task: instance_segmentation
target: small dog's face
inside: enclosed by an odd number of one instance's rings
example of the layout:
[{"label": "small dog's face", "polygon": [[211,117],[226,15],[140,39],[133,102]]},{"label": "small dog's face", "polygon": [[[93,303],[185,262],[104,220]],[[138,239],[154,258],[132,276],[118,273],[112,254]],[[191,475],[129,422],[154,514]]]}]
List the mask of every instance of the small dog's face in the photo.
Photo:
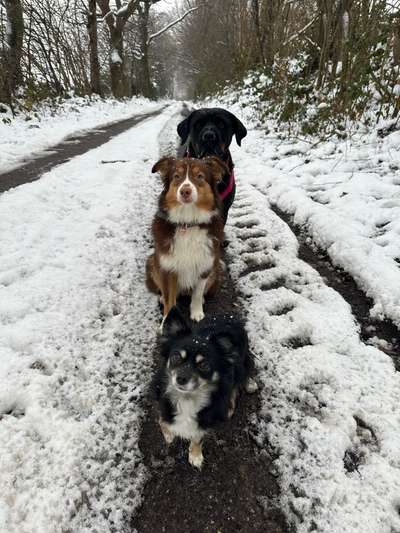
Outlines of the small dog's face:
[{"label": "small dog's face", "polygon": [[189,159],[177,159],[169,157],[164,157],[152,167],[152,172],[157,172],[162,176],[164,183],[164,200],[167,207],[171,209],[181,206],[185,206],[194,205],[200,209],[209,210],[215,208],[216,190],[216,184],[220,181],[227,170],[226,165],[216,157],[207,158],[203,160]]},{"label": "small dog's face", "polygon": [[173,308],[163,322],[163,336],[164,340],[162,353],[166,361],[166,369],[169,381],[169,386],[181,393],[191,393],[201,390],[210,390],[219,380],[220,363],[216,346],[208,336],[199,336],[195,335],[177,308]]},{"label": "small dog's face", "polygon": [[168,355],[167,366],[167,370],[169,377],[170,385],[180,392],[185,393],[190,393],[202,389],[207,388],[218,380],[219,375],[215,365],[215,355],[211,346],[204,345],[200,346],[195,337],[184,339],[175,345]]},{"label": "small dog's face", "polygon": [[237,143],[240,147],[242,139],[247,135],[247,130],[239,119],[231,113],[223,109],[216,108],[210,109],[202,109],[194,111],[183,121],[178,126],[177,130],[183,145],[188,137],[197,157],[202,158],[206,156],[214,155],[224,159],[231,143],[233,135],[235,135]]}]

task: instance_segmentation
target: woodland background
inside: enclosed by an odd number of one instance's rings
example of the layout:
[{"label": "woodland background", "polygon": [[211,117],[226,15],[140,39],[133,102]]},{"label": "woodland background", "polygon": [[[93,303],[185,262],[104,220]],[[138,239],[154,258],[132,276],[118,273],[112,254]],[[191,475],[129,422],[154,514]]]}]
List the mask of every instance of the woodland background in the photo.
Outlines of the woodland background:
[{"label": "woodland background", "polygon": [[120,98],[142,95],[147,97],[202,98],[228,87],[250,85],[253,101],[259,106],[260,121],[272,114],[281,122],[301,122],[303,133],[313,133],[321,128],[338,127],[338,120],[363,118],[367,109],[373,109],[366,120],[398,117],[400,103],[400,2],[393,0],[185,0],[181,2],[150,0],[0,0],[0,101],[4,110],[12,109],[14,113],[27,109],[43,99],[95,94]]}]

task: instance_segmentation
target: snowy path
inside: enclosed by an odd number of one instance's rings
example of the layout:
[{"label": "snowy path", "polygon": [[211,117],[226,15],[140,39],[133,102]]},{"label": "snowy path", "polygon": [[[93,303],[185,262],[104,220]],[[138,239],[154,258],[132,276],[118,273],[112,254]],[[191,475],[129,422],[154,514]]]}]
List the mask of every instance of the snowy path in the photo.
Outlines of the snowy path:
[{"label": "snowy path", "polygon": [[[53,168],[89,151],[102,145],[109,141],[114,137],[126,131],[147,118],[156,115],[162,110],[163,106],[157,106],[155,110],[144,113],[135,114],[135,115],[97,128],[82,132],[75,132],[74,136],[69,136],[62,142],[56,145],[49,147],[46,151],[26,156],[23,164],[12,170],[0,173],[0,193],[23,184],[35,181],[41,178],[44,173],[48,172]],[[130,155],[128,151],[120,162],[128,162]],[[102,160],[103,164],[112,164],[115,160],[108,161]]]},{"label": "snowy path", "polygon": [[74,96],[68,99],[62,99],[57,102],[50,100],[41,104],[22,114],[13,117],[1,116],[5,120],[0,121],[0,173],[6,172],[31,160],[33,155],[40,155],[45,150],[51,148],[69,136],[82,136],[94,128],[102,128],[135,115],[149,113],[163,106],[166,102],[153,102],[145,98],[137,97],[122,101],[110,98],[104,99],[95,96],[88,98]]},{"label": "snowy path", "polygon": [[[148,120],[102,146],[52,170],[35,183],[25,185],[0,195],[0,473],[0,533],[112,532],[130,531],[132,517],[141,501],[144,482],[149,474],[138,446],[159,316],[155,298],[148,294],[143,282],[144,260],[151,244],[148,231],[158,191],[149,169],[160,153],[173,153],[177,142],[173,132],[180,106],[174,104],[157,117]],[[400,425],[399,378],[388,355],[359,341],[359,328],[346,302],[309,266],[297,258],[298,242],[286,224],[269,209],[271,185],[257,134],[250,132],[248,145],[234,153],[238,179],[238,193],[228,224],[230,272],[241,298],[262,386],[260,412],[250,411],[251,427],[235,433],[237,445],[252,432],[265,459],[256,461],[259,471],[254,505],[265,506],[264,517],[271,511],[271,495],[260,479],[262,467],[278,476],[282,491],[277,504],[300,533],[312,530],[322,533],[388,533],[400,531]],[[219,492],[228,484],[241,450],[221,453],[218,436],[210,448],[210,471],[212,476],[228,456],[227,480],[214,476]],[[185,478],[192,491],[201,486],[185,462]],[[102,165],[101,160],[127,159],[131,162]],[[177,486],[182,472],[174,465]],[[246,411],[238,419],[245,425]],[[208,517],[206,506],[200,511]]]},{"label": "snowy path", "polygon": [[[155,194],[149,169],[159,154],[158,133],[177,109],[172,106],[159,116],[142,123],[103,146],[56,168],[37,182],[19,187],[0,196],[0,247],[2,256],[0,278],[0,531],[6,533],[49,533],[63,531],[124,531],[131,514],[140,501],[140,491],[145,475],[137,445],[142,413],[141,400],[150,376],[151,354],[158,317],[149,300],[143,281],[143,260],[149,247],[147,226],[154,210]],[[100,159],[123,159],[128,152],[133,162],[126,164],[100,165]]]},{"label": "snowy path", "polygon": [[231,265],[231,273],[238,285],[248,316],[248,325],[252,346],[257,356],[259,375],[263,384],[261,413],[252,415],[259,445],[279,455],[275,461],[276,472],[280,475],[281,493],[280,503],[289,519],[299,532],[314,531],[334,533],[388,533],[400,530],[399,502],[400,480],[400,375],[395,372],[391,359],[376,348],[363,344],[359,337],[359,329],[346,302],[333,290],[327,287],[316,271],[297,258],[298,242],[285,223],[269,209],[268,195],[256,189],[268,175],[263,158],[255,156],[254,149],[248,153],[237,150],[234,155],[238,176],[243,176],[229,222]]}]

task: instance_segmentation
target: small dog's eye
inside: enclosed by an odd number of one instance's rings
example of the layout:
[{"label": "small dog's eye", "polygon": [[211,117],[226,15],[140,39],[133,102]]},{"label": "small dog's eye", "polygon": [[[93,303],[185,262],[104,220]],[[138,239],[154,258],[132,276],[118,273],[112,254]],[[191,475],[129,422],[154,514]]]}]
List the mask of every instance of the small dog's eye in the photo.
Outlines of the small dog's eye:
[{"label": "small dog's eye", "polygon": [[173,177],[174,180],[177,180],[181,177],[177,174],[174,174]]},{"label": "small dog's eye", "polygon": [[174,352],[173,351],[170,355],[170,363],[173,365],[177,365],[181,363],[183,358],[181,353],[178,351]]},{"label": "small dog's eye", "polygon": [[210,366],[209,364],[205,359],[197,364],[198,369],[202,372],[209,372],[210,370]]},{"label": "small dog's eye", "polygon": [[198,174],[197,177],[197,179],[202,180],[204,179],[204,176],[202,174]]}]

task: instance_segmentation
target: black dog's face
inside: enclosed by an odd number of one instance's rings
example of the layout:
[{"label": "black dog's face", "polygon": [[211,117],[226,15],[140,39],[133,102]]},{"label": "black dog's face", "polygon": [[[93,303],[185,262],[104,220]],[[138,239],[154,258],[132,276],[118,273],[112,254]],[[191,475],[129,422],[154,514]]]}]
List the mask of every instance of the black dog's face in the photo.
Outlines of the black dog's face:
[{"label": "black dog's face", "polygon": [[191,146],[195,153],[191,155],[199,158],[214,155],[224,160],[231,143],[233,135],[235,135],[237,143],[240,147],[242,139],[247,135],[247,130],[238,118],[231,113],[223,109],[217,108],[203,109],[194,111],[183,121],[178,126],[177,130],[183,145],[189,139]]}]

